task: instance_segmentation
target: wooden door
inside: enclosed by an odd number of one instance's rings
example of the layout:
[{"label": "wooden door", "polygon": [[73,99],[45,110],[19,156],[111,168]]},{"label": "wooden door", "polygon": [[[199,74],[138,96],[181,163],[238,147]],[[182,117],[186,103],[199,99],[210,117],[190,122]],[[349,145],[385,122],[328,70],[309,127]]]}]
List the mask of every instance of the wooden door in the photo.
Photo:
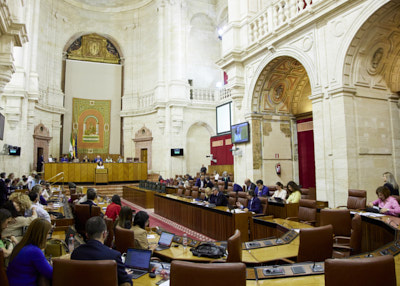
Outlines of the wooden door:
[{"label": "wooden door", "polygon": [[141,156],[140,158],[141,162],[146,162],[146,164],[148,159],[147,154],[147,148],[145,149],[141,149],[141,153],[140,157]]}]

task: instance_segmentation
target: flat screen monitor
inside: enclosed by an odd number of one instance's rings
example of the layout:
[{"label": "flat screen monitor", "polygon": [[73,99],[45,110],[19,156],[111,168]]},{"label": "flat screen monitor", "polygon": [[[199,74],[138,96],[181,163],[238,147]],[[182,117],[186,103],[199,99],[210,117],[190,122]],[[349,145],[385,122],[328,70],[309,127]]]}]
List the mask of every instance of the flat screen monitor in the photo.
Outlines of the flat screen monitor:
[{"label": "flat screen monitor", "polygon": [[249,124],[248,122],[244,122],[234,125],[232,125],[231,130],[231,134],[232,144],[236,144],[249,142],[250,140],[250,133]]},{"label": "flat screen monitor", "polygon": [[216,123],[217,135],[228,134],[229,134],[231,128],[232,118],[231,113],[232,115],[231,107],[232,109],[231,102],[227,103],[216,107]]},{"label": "flat screen monitor", "polygon": [[3,140],[4,134],[5,118],[5,116],[4,115],[0,113],[0,140]]},{"label": "flat screen monitor", "polygon": [[9,145],[8,147],[9,155],[14,156],[20,156],[21,148],[22,147],[13,146]]},{"label": "flat screen monitor", "polygon": [[182,148],[174,148],[172,149],[171,150],[171,156],[183,156],[184,154],[184,152]]}]

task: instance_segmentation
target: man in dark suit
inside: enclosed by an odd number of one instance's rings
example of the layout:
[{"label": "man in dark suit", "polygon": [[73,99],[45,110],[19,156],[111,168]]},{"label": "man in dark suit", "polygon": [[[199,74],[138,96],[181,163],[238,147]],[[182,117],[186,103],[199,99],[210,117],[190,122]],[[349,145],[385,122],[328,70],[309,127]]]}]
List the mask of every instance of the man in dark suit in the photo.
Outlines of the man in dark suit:
[{"label": "man in dark suit", "polygon": [[94,200],[95,200],[97,195],[95,190],[93,188],[89,188],[87,191],[86,197],[87,195],[87,200],[81,203],[82,204],[88,204],[90,206],[97,206],[95,202],[94,204]]},{"label": "man in dark suit", "polygon": [[214,204],[217,206],[227,206],[227,202],[228,203],[227,199],[223,193],[219,191],[215,186],[213,189],[213,194],[210,196],[209,201],[210,204]]},{"label": "man in dark suit", "polygon": [[128,274],[125,270],[125,266],[122,262],[120,253],[104,245],[104,241],[107,236],[106,225],[103,219],[97,216],[89,219],[86,224],[86,231],[88,238],[87,243],[82,245],[75,249],[71,256],[71,259],[76,260],[115,260],[117,264],[118,285],[132,285],[132,281]]},{"label": "man in dark suit", "polygon": [[246,209],[241,203],[237,202],[237,206],[242,209],[253,212],[257,214],[259,214],[263,212],[260,199],[259,198],[255,196],[255,194],[254,190],[250,190],[248,193],[248,205]]},{"label": "man in dark suit", "polygon": [[195,185],[196,186],[200,188],[206,188],[206,183],[204,175],[201,175],[200,178],[197,179]]},{"label": "man in dark suit", "polygon": [[250,191],[251,190],[255,191],[256,187],[256,185],[252,182],[251,181],[248,177],[246,180],[245,178],[245,182],[244,182],[246,186],[246,191]]},{"label": "man in dark suit", "polygon": [[205,188],[209,187],[210,188],[212,189],[214,186],[215,185],[211,182],[210,177],[206,177],[205,180],[206,183]]},{"label": "man in dark suit", "polygon": [[6,173],[4,172],[3,171],[0,175],[0,207],[7,201],[7,197],[8,193],[6,183],[5,184]]}]

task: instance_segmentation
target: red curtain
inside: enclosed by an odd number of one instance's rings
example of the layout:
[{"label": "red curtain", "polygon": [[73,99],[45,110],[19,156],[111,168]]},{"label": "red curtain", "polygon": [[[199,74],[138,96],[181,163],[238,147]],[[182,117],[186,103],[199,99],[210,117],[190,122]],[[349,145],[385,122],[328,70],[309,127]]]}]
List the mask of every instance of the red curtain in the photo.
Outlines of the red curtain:
[{"label": "red curtain", "polygon": [[[305,188],[311,187],[315,187],[316,183],[315,182],[315,165],[314,146],[313,129],[309,130],[303,131],[298,131],[297,135],[298,137],[298,147],[299,169],[299,183]],[[307,122],[312,121],[312,117],[308,119],[305,119],[297,121],[298,124],[303,122]]]},{"label": "red curtain", "polygon": [[210,142],[210,146],[211,154],[213,154],[213,158],[217,160],[217,163],[211,162],[211,165],[233,165],[233,156],[231,151],[230,150],[233,146],[231,142],[231,134],[228,134],[224,135],[211,137]]}]

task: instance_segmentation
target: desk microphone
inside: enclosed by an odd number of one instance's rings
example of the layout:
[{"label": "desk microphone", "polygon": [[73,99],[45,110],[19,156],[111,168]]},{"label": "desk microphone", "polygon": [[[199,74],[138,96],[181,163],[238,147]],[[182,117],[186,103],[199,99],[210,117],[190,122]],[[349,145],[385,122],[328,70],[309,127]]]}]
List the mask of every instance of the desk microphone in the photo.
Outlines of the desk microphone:
[{"label": "desk microphone", "polygon": [[369,252],[367,253],[369,254],[365,255],[365,258],[369,258],[375,256]]}]

